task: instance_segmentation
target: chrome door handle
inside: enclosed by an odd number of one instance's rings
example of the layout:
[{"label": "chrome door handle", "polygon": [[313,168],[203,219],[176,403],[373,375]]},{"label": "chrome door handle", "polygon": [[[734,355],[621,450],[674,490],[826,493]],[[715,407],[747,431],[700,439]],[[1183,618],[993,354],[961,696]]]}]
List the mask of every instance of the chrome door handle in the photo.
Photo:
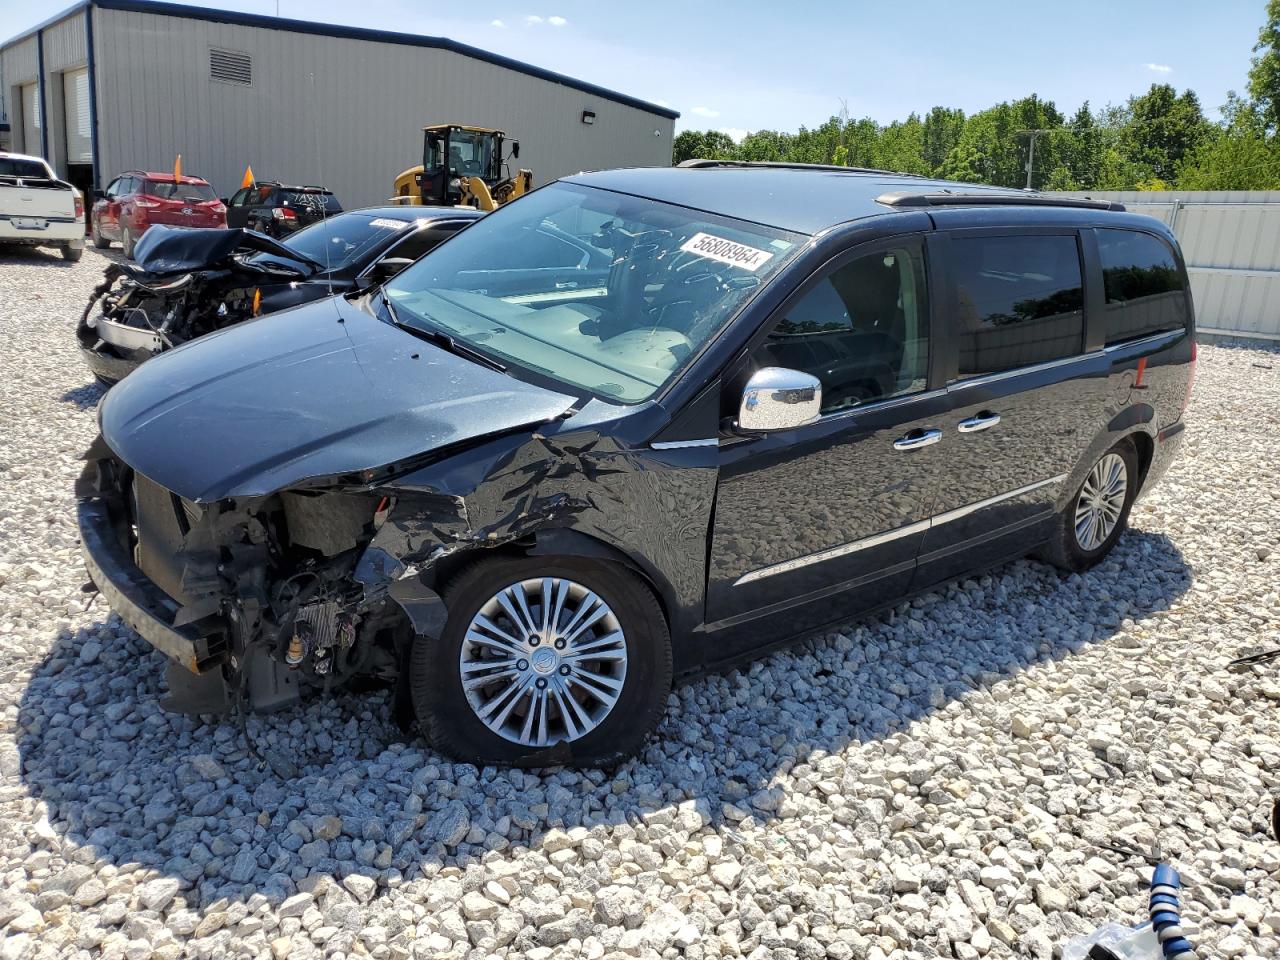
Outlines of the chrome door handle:
[{"label": "chrome door handle", "polygon": [[894,449],[901,451],[909,451],[925,447],[939,442],[942,438],[942,430],[930,428],[913,430],[893,443]]},{"label": "chrome door handle", "polygon": [[960,433],[970,433],[988,429],[1000,423],[1001,417],[997,414],[988,411],[984,411],[975,416],[961,421],[957,426]]}]

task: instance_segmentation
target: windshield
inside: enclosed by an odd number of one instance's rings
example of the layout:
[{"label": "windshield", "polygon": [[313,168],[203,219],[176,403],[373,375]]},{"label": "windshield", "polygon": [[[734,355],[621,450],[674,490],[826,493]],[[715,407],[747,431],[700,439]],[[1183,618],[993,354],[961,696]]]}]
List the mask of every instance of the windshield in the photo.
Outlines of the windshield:
[{"label": "windshield", "polygon": [[[320,264],[327,264],[329,269],[334,270],[347,266],[380,248],[384,242],[413,228],[415,222],[355,213],[348,213],[335,216],[302,229],[282,240],[284,246]],[[282,257],[265,252],[256,254],[249,258],[249,263],[280,262]]]},{"label": "windshield", "polygon": [[10,157],[0,157],[0,176],[13,177],[28,179],[50,179],[52,175],[46,166],[40,161],[14,158]]},{"label": "windshield", "polygon": [[146,194],[166,199],[186,201],[205,202],[217,200],[217,196],[212,187],[207,184],[179,183],[158,181],[146,181],[144,190]]},{"label": "windshield", "polygon": [[567,184],[552,184],[481,219],[389,281],[386,292],[401,323],[444,333],[486,354],[569,385],[584,393],[627,403],[641,402],[655,394],[730,318],[738,306],[788,259],[803,237],[646,199]]},{"label": "windshield", "polygon": [[476,176],[487,177],[491,174],[493,154],[493,135],[463,130],[454,130],[449,133],[448,144],[448,166],[450,175]]}]

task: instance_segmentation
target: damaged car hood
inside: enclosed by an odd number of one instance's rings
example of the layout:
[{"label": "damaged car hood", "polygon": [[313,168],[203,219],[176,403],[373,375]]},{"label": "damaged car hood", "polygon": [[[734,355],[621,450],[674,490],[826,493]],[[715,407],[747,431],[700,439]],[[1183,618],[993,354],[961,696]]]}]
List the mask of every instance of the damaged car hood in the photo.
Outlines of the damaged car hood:
[{"label": "damaged car hood", "polygon": [[136,471],[186,499],[205,502],[227,497],[264,495],[312,480],[382,467],[459,443],[550,421],[571,409],[575,398],[515,379],[438,348],[336,297],[211,334],[151,360],[108,392],[100,406],[101,435],[113,452]]},{"label": "damaged car hood", "polygon": [[156,224],[146,231],[138,242],[134,254],[135,266],[127,271],[132,275],[136,272],[153,275],[164,275],[210,269],[222,265],[235,254],[263,252],[287,259],[312,272],[323,266],[264,234],[243,229],[197,228],[177,228]]}]

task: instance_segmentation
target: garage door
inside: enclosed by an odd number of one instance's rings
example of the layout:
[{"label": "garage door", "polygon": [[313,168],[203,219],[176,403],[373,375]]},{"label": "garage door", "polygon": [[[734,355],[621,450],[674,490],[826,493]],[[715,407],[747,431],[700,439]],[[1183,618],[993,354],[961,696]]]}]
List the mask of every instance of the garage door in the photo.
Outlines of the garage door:
[{"label": "garage door", "polygon": [[93,159],[90,120],[89,87],[87,67],[63,73],[67,163],[91,163]]},{"label": "garage door", "polygon": [[21,86],[21,96],[23,135],[22,150],[28,154],[43,155],[43,149],[41,137],[41,124],[37,83],[32,83]]}]

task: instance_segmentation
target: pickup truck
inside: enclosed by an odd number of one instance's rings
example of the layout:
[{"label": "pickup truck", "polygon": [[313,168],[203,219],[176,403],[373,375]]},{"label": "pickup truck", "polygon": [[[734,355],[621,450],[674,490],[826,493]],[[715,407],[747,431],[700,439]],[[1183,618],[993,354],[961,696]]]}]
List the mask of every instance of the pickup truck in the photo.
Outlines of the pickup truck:
[{"label": "pickup truck", "polygon": [[32,246],[52,246],[60,248],[65,259],[74,262],[81,258],[84,246],[85,228],[83,195],[73,185],[57,178],[45,159],[0,151],[0,244],[16,244]]}]

